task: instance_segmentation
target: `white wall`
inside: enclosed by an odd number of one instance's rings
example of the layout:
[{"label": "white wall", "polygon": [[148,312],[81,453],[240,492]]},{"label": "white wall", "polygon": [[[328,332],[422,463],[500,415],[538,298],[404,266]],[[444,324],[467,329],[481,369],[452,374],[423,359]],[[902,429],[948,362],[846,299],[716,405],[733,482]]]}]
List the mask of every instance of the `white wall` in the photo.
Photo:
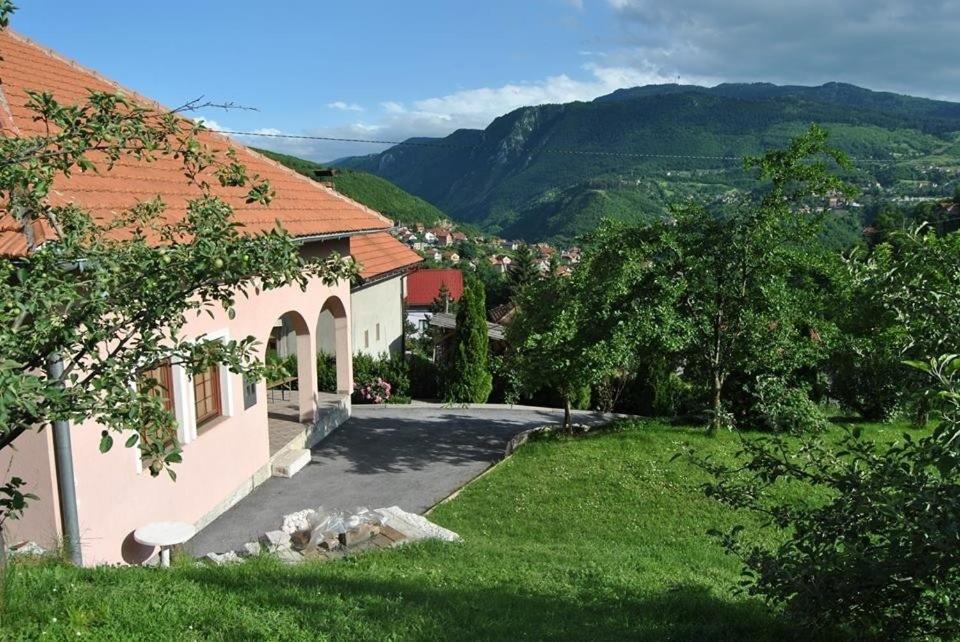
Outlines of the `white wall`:
[{"label": "white wall", "polygon": [[[399,355],[402,346],[403,324],[402,320],[403,276],[396,276],[351,292],[353,353],[365,353],[375,357],[387,352]],[[334,350],[333,316],[328,312],[322,312],[320,317],[317,329],[317,351],[333,354]],[[376,334],[379,323],[379,340]]]},{"label": "white wall", "polygon": [[365,353],[375,357],[386,353],[399,354],[402,348],[403,323],[402,316],[403,276],[396,276],[372,285],[352,291],[351,295],[353,348],[355,353]]}]

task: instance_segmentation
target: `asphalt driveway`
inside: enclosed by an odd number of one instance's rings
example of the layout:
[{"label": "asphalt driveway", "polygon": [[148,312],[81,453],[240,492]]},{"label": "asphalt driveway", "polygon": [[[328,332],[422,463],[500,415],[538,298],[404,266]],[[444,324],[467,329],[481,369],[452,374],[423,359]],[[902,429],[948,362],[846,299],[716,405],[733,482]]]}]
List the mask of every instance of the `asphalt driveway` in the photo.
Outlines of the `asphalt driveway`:
[{"label": "asphalt driveway", "polygon": [[[360,506],[374,508],[396,505],[407,511],[421,513],[481,473],[503,456],[506,442],[519,431],[562,420],[562,411],[516,407],[354,406],[352,418],[313,449],[313,461],[291,479],[271,478],[196,535],[187,546],[195,555],[232,550],[279,526],[283,515],[307,508],[350,509]],[[574,421],[581,423],[599,423],[608,419],[600,413],[575,411]]]}]

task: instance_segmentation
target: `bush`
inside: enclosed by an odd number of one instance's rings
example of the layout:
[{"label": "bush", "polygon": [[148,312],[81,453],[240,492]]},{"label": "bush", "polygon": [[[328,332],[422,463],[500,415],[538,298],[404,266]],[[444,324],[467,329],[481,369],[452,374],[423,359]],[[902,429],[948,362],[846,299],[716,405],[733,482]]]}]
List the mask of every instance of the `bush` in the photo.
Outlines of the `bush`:
[{"label": "bush", "polygon": [[673,417],[702,413],[702,409],[706,402],[706,393],[678,376],[676,366],[668,361],[654,359],[640,365],[634,373],[612,379],[597,388],[595,396],[602,408],[610,407],[611,402],[613,411],[646,416]]},{"label": "bush", "polygon": [[780,605],[804,627],[826,631],[840,628],[852,638],[899,639],[953,639],[960,628],[960,550],[957,526],[960,521],[960,467],[956,444],[960,429],[960,359],[950,355],[925,366],[940,384],[930,397],[939,400],[941,423],[930,433],[915,439],[908,434],[890,445],[864,434],[860,428],[848,429],[842,439],[766,437],[745,440],[737,462],[729,466],[692,453],[693,461],[715,478],[706,488],[707,494],[734,508],[753,510],[763,519],[765,533],[737,526],[725,533],[717,533],[727,550],[739,556],[744,562],[744,588],[773,605]]},{"label": "bush", "polygon": [[317,367],[318,391],[334,393],[337,392],[337,381],[336,360],[334,355],[323,353],[317,354]]},{"label": "bush", "polygon": [[409,395],[415,398],[430,399],[439,398],[438,368],[432,361],[423,355],[415,354],[407,354],[407,362],[409,381]]},{"label": "bush", "polygon": [[410,394],[410,380],[407,363],[401,356],[390,355],[385,353],[378,357],[374,357],[363,353],[356,353],[353,358],[353,373],[355,385],[355,400],[362,403],[367,400],[358,392],[365,388],[376,387],[378,380],[388,383],[390,387],[390,397],[408,398]]},{"label": "bush", "polygon": [[852,346],[837,353],[831,360],[832,381],[830,389],[832,395],[844,409],[855,412],[868,421],[885,422],[903,414],[909,401],[908,386],[904,385],[906,380],[916,377],[900,362],[901,356],[892,344],[879,341],[867,341],[868,346]]},{"label": "bush", "polygon": [[767,376],[759,378],[753,392],[754,401],[749,425],[743,427],[782,433],[799,434],[805,431],[814,431],[819,432],[827,428],[827,419],[819,406],[810,397],[807,389],[788,385],[779,377]]},{"label": "bush", "polygon": [[356,400],[360,403],[372,403],[376,404],[388,402],[391,397],[391,384],[379,377],[375,378],[367,382],[358,385],[354,393]]},{"label": "bush", "polygon": [[468,279],[458,307],[451,360],[444,373],[444,386],[443,395],[445,402],[482,403],[486,402],[492,392],[493,382],[488,362],[489,342],[487,333],[485,297],[483,284],[475,279]]}]

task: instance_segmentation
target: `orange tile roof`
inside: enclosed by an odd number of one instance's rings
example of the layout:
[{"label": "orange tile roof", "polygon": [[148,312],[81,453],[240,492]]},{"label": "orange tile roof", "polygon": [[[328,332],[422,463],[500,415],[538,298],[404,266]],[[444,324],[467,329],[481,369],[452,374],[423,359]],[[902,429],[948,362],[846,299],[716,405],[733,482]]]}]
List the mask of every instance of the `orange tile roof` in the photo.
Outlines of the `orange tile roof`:
[{"label": "orange tile roof", "polygon": [[386,232],[354,236],[350,238],[350,254],[361,267],[360,276],[366,280],[401,269],[414,266],[423,260],[418,254]]},{"label": "orange tile roof", "polygon": [[[387,229],[391,224],[389,219],[321,184],[284,167],[219,134],[204,131],[198,138],[213,151],[222,153],[233,147],[249,172],[269,181],[276,195],[269,206],[245,203],[246,190],[242,188],[222,188],[214,178],[209,178],[215,194],[233,206],[236,220],[249,233],[266,232],[280,224],[291,235],[298,237]],[[51,92],[63,104],[74,104],[84,100],[89,90],[119,92],[146,106],[163,110],[160,106],[8,30],[0,31],[0,134],[7,136],[26,136],[40,134],[43,124],[33,121],[34,114],[26,108],[28,89]],[[188,200],[199,195],[199,190],[183,176],[181,161],[163,156],[152,162],[139,162],[131,158],[122,158],[111,171],[76,173],[69,178],[57,177],[49,201],[56,206],[74,202],[97,217],[109,218],[139,202],[161,197],[166,205],[165,217],[170,221],[179,220],[185,213]],[[0,255],[22,255],[26,250],[26,243],[16,224],[7,213],[0,212]],[[37,240],[49,239],[53,233],[44,225],[39,225]]]}]

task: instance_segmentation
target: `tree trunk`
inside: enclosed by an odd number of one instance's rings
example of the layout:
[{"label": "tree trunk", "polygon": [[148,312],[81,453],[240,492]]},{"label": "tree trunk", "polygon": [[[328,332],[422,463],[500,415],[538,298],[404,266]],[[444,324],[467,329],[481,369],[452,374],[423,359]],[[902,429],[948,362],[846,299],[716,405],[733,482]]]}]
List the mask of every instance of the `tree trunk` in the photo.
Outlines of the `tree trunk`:
[{"label": "tree trunk", "polygon": [[711,433],[715,433],[721,426],[721,418],[722,404],[721,395],[723,380],[719,373],[715,371],[713,378],[712,411],[712,416],[709,429]]},{"label": "tree trunk", "polygon": [[563,423],[564,430],[568,435],[572,435],[571,404],[569,396],[564,395],[564,400],[564,425]]}]

